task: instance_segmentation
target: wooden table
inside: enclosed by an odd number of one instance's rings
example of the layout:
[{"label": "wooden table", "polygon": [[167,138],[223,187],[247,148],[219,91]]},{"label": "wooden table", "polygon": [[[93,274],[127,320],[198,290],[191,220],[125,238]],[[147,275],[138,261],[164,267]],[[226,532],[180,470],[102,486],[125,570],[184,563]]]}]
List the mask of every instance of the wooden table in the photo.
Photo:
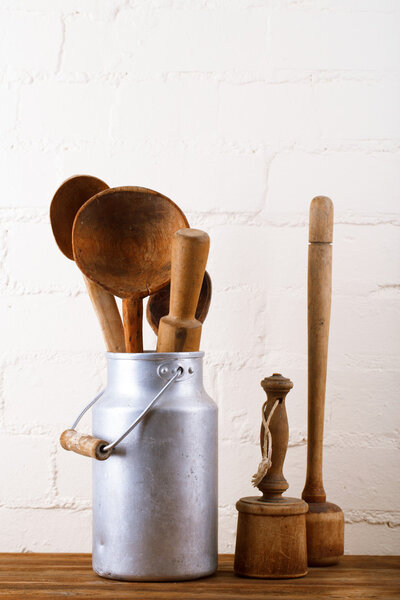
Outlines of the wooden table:
[{"label": "wooden table", "polygon": [[120,582],[100,578],[91,570],[91,556],[87,554],[27,554],[0,554],[0,598],[21,599],[47,599],[68,598],[104,600],[108,599],[177,600],[186,599],[221,600],[254,599],[281,600],[290,599],[313,600],[334,599],[338,600],[357,599],[374,599],[379,600],[400,599],[400,557],[344,556],[338,566],[312,569],[305,578],[292,580],[262,580],[239,578],[232,573],[233,559],[232,555],[220,555],[218,571],[214,576],[194,581],[171,583]]}]

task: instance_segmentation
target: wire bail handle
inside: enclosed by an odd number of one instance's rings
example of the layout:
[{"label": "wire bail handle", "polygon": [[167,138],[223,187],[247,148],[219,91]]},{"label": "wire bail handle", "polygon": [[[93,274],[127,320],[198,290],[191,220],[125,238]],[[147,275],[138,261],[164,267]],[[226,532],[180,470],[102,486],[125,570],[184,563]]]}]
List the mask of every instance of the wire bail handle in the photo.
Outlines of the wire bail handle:
[{"label": "wire bail handle", "polygon": [[82,434],[76,431],[76,427],[86,412],[104,395],[105,388],[83,409],[74,422],[71,427],[63,432],[60,437],[60,442],[62,447],[67,450],[73,451],[79,454],[101,460],[106,460],[120,443],[144,418],[164,393],[184,371],[182,367],[179,366],[173,375],[151,401],[124,433],[113,442],[109,443],[106,441],[86,434]]}]

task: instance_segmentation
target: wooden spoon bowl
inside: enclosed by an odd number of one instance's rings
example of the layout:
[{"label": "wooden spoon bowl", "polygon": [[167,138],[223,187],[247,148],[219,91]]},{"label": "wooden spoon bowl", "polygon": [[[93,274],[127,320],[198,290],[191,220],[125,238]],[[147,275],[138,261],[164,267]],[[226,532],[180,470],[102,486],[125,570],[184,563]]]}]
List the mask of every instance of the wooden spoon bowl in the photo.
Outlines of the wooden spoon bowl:
[{"label": "wooden spoon bowl", "polygon": [[104,190],[110,188],[105,182],[95,177],[87,175],[77,175],[69,178],[63,182],[56,192],[52,200],[50,207],[50,218],[52,230],[57,244],[62,253],[70,259],[74,260],[72,244],[72,232],[74,220],[79,209],[93,196]]},{"label": "wooden spoon bowl", "polygon": [[141,333],[141,313],[142,299],[166,286],[170,279],[171,263],[171,246],[174,233],[178,230],[189,226],[186,217],[176,204],[162,194],[145,188],[131,187],[121,187],[102,191],[92,198],[80,209],[76,216],[73,229],[73,250],[76,263],[86,276],[114,295],[123,298],[123,311],[126,348],[128,352],[142,352]]},{"label": "wooden spoon bowl", "polygon": [[[50,207],[50,218],[52,230],[57,244],[62,253],[70,259],[74,260],[72,244],[72,232],[74,220],[78,211],[91,197],[108,188],[105,182],[95,177],[87,175],[76,175],[63,182],[54,195]],[[125,348],[124,335],[122,322],[115,299],[112,295],[85,277],[84,281],[101,327],[108,351],[115,352],[123,352]]]}]

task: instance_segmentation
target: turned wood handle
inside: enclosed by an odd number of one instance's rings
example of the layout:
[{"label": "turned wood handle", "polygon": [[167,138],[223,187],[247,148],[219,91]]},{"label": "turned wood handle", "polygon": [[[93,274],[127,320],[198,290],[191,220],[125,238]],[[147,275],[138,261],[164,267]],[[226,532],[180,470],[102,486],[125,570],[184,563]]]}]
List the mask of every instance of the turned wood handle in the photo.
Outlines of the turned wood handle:
[{"label": "turned wood handle", "polygon": [[[272,441],[272,452],[271,461],[272,463],[265,476],[257,487],[262,491],[264,500],[275,500],[280,499],[281,495],[289,488],[288,483],[283,474],[283,467],[288,445],[289,435],[289,431],[285,400],[288,393],[293,386],[292,382],[280,374],[276,373],[265,379],[260,383],[267,395],[267,403],[265,409],[265,415],[267,419],[278,399],[279,403],[276,407],[273,414],[269,425]],[[260,439],[262,454],[264,451],[264,424],[261,425]]]},{"label": "turned wood handle", "polygon": [[99,321],[108,352],[125,352],[124,331],[120,314],[114,296],[86,277],[84,275],[84,279],[89,296]]},{"label": "turned wood handle", "polygon": [[122,305],[123,309],[123,317],[125,336],[125,343],[126,351],[132,353],[139,353],[143,352],[142,328],[143,316],[143,298],[129,298],[127,299],[123,299]]},{"label": "turned wood handle", "polygon": [[103,447],[108,445],[108,442],[89,435],[81,434],[75,430],[69,429],[63,432],[60,437],[60,445],[66,450],[70,451],[99,460],[106,460],[110,455],[113,450],[105,451],[107,452],[101,451]]},{"label": "turned wood handle", "polygon": [[306,481],[302,496],[307,502],[326,502],[326,496],[323,485],[322,469],[324,416],[328,345],[331,303],[332,259],[333,211],[332,201],[326,197],[320,196],[313,199],[310,206],[308,272],[308,431],[307,454],[307,470]]},{"label": "turned wood handle", "polygon": [[168,315],[160,319],[157,347],[157,352],[174,352],[199,351],[202,323],[195,319],[195,314],[205,271],[208,256],[210,241],[208,234],[199,230],[187,228],[179,230],[175,233],[172,246],[171,271],[170,309]]}]

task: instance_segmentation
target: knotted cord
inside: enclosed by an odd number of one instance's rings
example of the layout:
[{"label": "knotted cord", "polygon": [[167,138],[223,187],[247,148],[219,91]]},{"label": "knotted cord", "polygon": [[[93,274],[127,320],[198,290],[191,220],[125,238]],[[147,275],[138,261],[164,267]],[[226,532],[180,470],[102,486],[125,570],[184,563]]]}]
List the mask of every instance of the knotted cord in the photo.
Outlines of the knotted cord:
[{"label": "knotted cord", "polygon": [[278,398],[272,408],[267,419],[265,415],[265,411],[268,400],[262,405],[262,420],[264,427],[264,440],[262,452],[262,459],[258,467],[257,473],[253,475],[252,480],[253,486],[257,487],[267,473],[272,463],[271,456],[272,458],[272,437],[269,428],[269,424],[276,408],[280,401]]}]

